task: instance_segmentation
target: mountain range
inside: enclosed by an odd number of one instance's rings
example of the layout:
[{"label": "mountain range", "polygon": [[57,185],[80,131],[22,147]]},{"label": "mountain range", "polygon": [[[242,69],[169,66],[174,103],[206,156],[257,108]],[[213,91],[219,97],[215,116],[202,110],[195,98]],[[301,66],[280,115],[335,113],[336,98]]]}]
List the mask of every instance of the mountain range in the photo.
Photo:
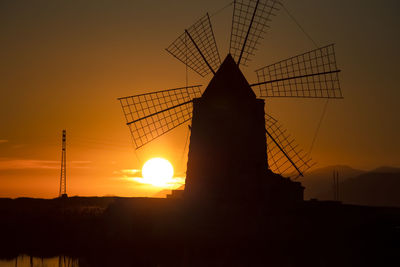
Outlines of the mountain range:
[{"label": "mountain range", "polygon": [[305,188],[304,197],[307,201],[308,199],[329,200],[333,200],[333,170],[338,171],[339,175],[339,200],[344,203],[351,204],[374,206],[400,206],[400,168],[390,167],[385,166],[369,171],[354,169],[348,166],[342,165],[337,165],[314,170],[300,180]]}]

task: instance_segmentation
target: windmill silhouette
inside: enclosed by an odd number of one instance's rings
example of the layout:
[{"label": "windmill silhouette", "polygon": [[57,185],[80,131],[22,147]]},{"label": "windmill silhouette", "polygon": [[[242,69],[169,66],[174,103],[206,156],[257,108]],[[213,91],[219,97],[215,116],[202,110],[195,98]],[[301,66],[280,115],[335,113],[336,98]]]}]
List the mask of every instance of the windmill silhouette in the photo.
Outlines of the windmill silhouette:
[{"label": "windmill silhouette", "polygon": [[[319,98],[342,98],[335,55],[334,45],[330,44],[255,70],[258,78],[257,83],[249,84],[239,68],[247,65],[255,55],[258,45],[269,28],[268,24],[280,9],[281,3],[275,0],[235,0],[234,7],[229,52],[222,64],[215,39],[209,15],[207,14],[186,30],[166,49],[168,52],[202,77],[212,73],[213,77],[203,93],[200,85],[190,86],[119,98],[128,125],[137,149],[188,121],[192,120],[185,191],[185,197],[202,198],[218,198],[222,197],[237,198],[255,196],[259,199],[268,194],[271,198],[302,199],[304,189],[298,182],[294,182],[281,176],[296,178],[312,166],[311,158],[296,145],[294,141],[273,117],[265,113],[265,102],[263,98],[276,97]],[[258,89],[258,98],[252,88]]]}]

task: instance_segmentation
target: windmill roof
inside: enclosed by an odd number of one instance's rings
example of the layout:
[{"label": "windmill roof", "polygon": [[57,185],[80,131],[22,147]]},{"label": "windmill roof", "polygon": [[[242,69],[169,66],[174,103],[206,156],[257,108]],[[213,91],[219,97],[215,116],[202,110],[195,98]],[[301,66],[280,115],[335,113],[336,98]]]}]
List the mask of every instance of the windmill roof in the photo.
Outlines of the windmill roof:
[{"label": "windmill roof", "polygon": [[202,98],[206,100],[209,99],[217,100],[220,99],[226,101],[227,99],[243,101],[247,99],[255,99],[256,96],[249,84],[234,60],[229,53],[203,93]]}]

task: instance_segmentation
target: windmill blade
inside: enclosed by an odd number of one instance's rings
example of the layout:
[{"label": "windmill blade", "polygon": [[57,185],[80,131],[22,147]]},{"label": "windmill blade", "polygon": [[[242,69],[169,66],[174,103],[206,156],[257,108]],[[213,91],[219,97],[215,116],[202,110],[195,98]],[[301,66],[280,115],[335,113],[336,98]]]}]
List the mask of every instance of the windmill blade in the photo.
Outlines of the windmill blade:
[{"label": "windmill blade", "polygon": [[201,96],[200,85],[193,86],[164,90],[150,93],[118,98],[119,100],[134,142],[137,149],[184,123],[190,120],[192,116],[192,99]]},{"label": "windmill blade", "polygon": [[234,0],[234,7],[230,43],[230,53],[237,63],[246,66],[250,60],[251,56],[254,56],[256,48],[266,31],[273,15],[275,16],[281,4],[278,0]]},{"label": "windmill blade", "polygon": [[219,67],[221,63],[220,57],[216,43],[210,19],[208,13],[207,14],[190,27],[171,44],[166,50],[172,55],[203,77],[211,72],[215,74],[215,72]]},{"label": "windmill blade", "polygon": [[258,83],[250,85],[253,87],[258,87],[260,92],[260,97],[289,97],[312,98],[343,98],[340,86],[338,73],[341,71],[337,68],[334,46],[334,43],[302,54],[301,54],[262,68],[257,70]]},{"label": "windmill blade", "polygon": [[274,172],[292,178],[298,178],[299,176],[303,176],[304,172],[311,168],[314,164],[311,159],[306,153],[299,149],[295,142],[281,125],[279,125],[278,121],[271,116],[266,114],[265,118],[267,135],[267,148],[269,168]]}]

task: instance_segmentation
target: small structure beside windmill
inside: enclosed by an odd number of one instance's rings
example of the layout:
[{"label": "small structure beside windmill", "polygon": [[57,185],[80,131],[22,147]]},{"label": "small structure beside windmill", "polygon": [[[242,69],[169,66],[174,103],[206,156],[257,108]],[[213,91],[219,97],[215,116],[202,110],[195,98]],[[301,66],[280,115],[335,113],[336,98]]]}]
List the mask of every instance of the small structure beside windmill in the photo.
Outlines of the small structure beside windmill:
[{"label": "small structure beside windmill", "polygon": [[[222,64],[216,43],[209,15],[207,14],[186,30],[165,50],[203,77],[211,73],[215,74],[202,94],[200,85],[165,90],[144,94],[119,98],[128,125],[137,150],[156,138],[191,120],[192,124],[189,149],[185,190],[183,196],[187,200],[194,201],[213,200],[230,202],[237,200],[244,202],[258,201],[264,202],[295,202],[303,200],[303,188],[300,183],[290,179],[300,176],[312,166],[311,158],[300,150],[291,138],[272,116],[265,113],[265,101],[261,98],[274,97],[318,98],[342,98],[333,44],[324,46],[265,67],[256,71],[258,79],[257,83],[249,84],[239,68],[249,63],[269,25],[281,5],[278,0],[236,0],[234,6],[229,53]],[[252,88],[259,88],[258,97]]]}]

